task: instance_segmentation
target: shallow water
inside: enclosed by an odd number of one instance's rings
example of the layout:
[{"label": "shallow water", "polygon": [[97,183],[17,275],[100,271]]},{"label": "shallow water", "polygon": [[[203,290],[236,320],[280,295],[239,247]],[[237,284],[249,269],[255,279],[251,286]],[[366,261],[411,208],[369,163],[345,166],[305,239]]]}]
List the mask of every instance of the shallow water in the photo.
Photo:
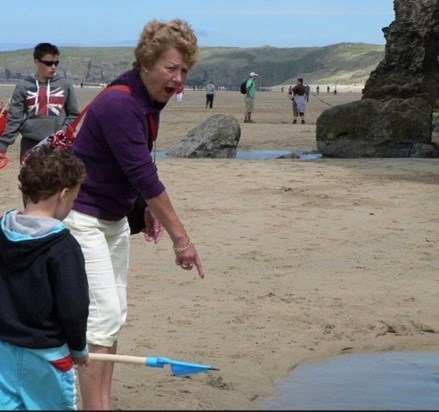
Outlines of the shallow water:
[{"label": "shallow water", "polygon": [[311,364],[303,364],[294,369],[287,379],[278,383],[279,394],[273,398],[260,403],[259,408],[266,410],[407,410],[439,410],[439,352],[380,352],[376,353],[344,355],[322,362]]},{"label": "shallow water", "polygon": [[[267,159],[274,159],[282,157],[282,156],[289,157],[293,154],[295,158],[297,158],[300,160],[314,160],[320,158],[321,154],[313,152],[293,152],[285,150],[251,150],[247,151],[241,150],[237,151],[236,159],[258,159],[262,160]],[[163,158],[168,157],[166,152],[160,151],[156,151],[156,158],[160,159]]]}]

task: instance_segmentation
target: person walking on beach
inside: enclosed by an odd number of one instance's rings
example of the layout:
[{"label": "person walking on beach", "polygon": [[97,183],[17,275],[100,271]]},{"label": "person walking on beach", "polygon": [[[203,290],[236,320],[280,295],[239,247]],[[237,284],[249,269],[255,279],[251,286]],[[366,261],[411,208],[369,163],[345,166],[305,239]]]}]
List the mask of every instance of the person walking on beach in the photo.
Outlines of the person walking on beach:
[{"label": "person walking on beach", "polygon": [[[197,250],[191,240],[188,232],[174,208],[164,185],[160,179],[151,153],[158,131],[161,111],[169,100],[186,81],[188,73],[195,63],[198,50],[197,38],[189,24],[181,19],[175,19],[167,22],[152,20],[145,25],[134,52],[135,60],[132,69],[120,75],[108,86],[121,85],[128,86],[129,92],[115,88],[107,90],[92,101],[77,137],[72,145],[74,151],[85,163],[87,175],[71,211],[65,222],[82,247],[90,286],[90,313],[87,329],[87,340],[91,352],[113,354],[117,352],[118,341],[127,317],[127,289],[130,249],[130,228],[127,217],[139,196],[147,205],[144,213],[144,237],[146,241],[157,243],[165,230],[171,238],[175,263],[182,269],[191,270],[194,266],[199,277],[204,278],[205,273]],[[79,368],[79,380],[84,409],[111,409],[112,403],[111,394],[113,371],[113,362],[92,362],[88,368]]]},{"label": "person walking on beach", "polygon": [[183,101],[184,93],[184,85],[181,85],[176,91],[176,100],[178,104],[182,102]]},{"label": "person walking on beach", "polygon": [[255,80],[258,75],[254,72],[249,72],[248,79],[246,83],[246,90],[247,90],[245,98],[245,110],[244,123],[255,123],[251,118],[254,107],[254,103],[256,91]]},{"label": "person walking on beach", "polygon": [[310,90],[310,86],[308,84],[304,84],[305,90],[305,95],[307,104],[309,101]]},{"label": "person walking on beach", "polygon": [[44,145],[31,150],[19,172],[20,189],[26,201],[25,210],[8,209],[0,219],[0,299],[1,303],[0,320],[0,410],[75,410],[77,404],[75,383],[76,377],[74,365],[90,365],[86,340],[86,332],[89,302],[88,285],[83,254],[79,244],[66,228],[62,221],[68,214],[85,176],[85,164],[69,149],[61,150],[49,145]]},{"label": "person walking on beach", "polygon": [[0,152],[5,154],[10,146],[15,142],[17,135],[21,133],[20,159],[23,159],[24,154],[46,137],[54,134],[61,129],[65,131],[69,125],[79,113],[78,105],[73,85],[70,81],[56,72],[59,61],[60,50],[54,45],[49,43],[40,43],[35,46],[33,53],[34,63],[36,67],[36,73],[25,78],[15,86],[10,100],[8,118],[5,132],[0,137]]},{"label": "person walking on beach", "polygon": [[304,120],[306,105],[306,90],[303,84],[303,77],[298,77],[296,85],[292,88],[292,100],[293,116],[294,118],[292,123],[296,125],[299,115],[301,119],[301,124],[305,124],[305,118]]},{"label": "person walking on beach", "polygon": [[213,104],[215,93],[215,86],[211,79],[206,86],[206,109],[208,106],[211,110],[213,108]]}]

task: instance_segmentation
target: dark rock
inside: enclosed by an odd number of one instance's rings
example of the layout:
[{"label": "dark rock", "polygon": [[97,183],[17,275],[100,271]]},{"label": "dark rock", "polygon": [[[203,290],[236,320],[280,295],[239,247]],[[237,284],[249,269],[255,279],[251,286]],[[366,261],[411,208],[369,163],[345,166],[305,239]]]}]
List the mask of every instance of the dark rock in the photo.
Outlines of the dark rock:
[{"label": "dark rock", "polygon": [[383,29],[386,39],[385,58],[371,74],[365,85],[361,101],[334,107],[323,112],[317,120],[316,129],[317,149],[323,156],[344,157],[438,157],[438,151],[436,145],[432,143],[432,118],[433,108],[438,100],[439,9],[439,0],[394,0],[395,20],[389,27]]},{"label": "dark rock", "polygon": [[364,98],[370,98],[385,100],[396,97],[400,98],[419,97],[429,101],[433,106],[438,98],[438,79],[439,27],[439,2],[435,0],[394,0],[395,19],[388,27],[383,29],[384,35],[386,40],[385,55],[384,59],[371,74],[366,83],[363,92]]},{"label": "dark rock", "polygon": [[409,155],[410,157],[427,158],[435,158],[439,157],[439,147],[438,145],[434,143],[428,144],[419,143],[415,143],[412,147]]},{"label": "dark rock", "polygon": [[314,151],[293,151],[288,154],[282,155],[277,157],[277,159],[293,159],[310,160],[314,160],[318,159],[322,156],[320,152]]},{"label": "dark rock", "polygon": [[238,121],[234,116],[218,114],[210,117],[200,125],[190,131],[179,143],[169,150],[166,154],[172,157],[201,158],[236,158],[237,149],[241,134],[241,129]]},{"label": "dark rock", "polygon": [[300,154],[299,154],[295,152],[291,152],[291,153],[283,155],[278,156],[277,159],[300,159]]},{"label": "dark rock", "polygon": [[396,99],[381,101],[373,99],[365,99],[355,102],[337,106],[327,110],[319,117],[316,129],[317,149],[323,156],[338,157],[409,157],[413,147],[416,143],[431,144],[431,107],[427,101],[419,98],[401,99]]},{"label": "dark rock", "polygon": [[433,112],[432,129],[432,131],[438,133],[439,131],[439,112]]}]

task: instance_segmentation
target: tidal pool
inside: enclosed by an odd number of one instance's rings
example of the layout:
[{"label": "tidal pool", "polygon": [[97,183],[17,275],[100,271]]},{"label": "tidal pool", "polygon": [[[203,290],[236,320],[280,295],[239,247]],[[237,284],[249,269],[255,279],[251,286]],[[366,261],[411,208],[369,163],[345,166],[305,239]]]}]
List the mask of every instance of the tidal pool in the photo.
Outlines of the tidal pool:
[{"label": "tidal pool", "polygon": [[259,405],[260,409],[267,410],[439,410],[439,352],[379,352],[375,353],[343,355],[323,362],[308,364],[302,364],[295,368],[287,379],[278,383],[279,393],[274,398],[263,401]]},{"label": "tidal pool", "polygon": [[[248,160],[257,159],[263,160],[266,159],[275,159],[283,157],[286,158],[296,158],[300,160],[314,160],[320,158],[322,154],[315,152],[295,152],[284,150],[251,150],[247,151],[243,150],[237,150],[236,159],[250,159]],[[161,159],[168,157],[165,151],[156,151],[155,154],[156,158]]]}]

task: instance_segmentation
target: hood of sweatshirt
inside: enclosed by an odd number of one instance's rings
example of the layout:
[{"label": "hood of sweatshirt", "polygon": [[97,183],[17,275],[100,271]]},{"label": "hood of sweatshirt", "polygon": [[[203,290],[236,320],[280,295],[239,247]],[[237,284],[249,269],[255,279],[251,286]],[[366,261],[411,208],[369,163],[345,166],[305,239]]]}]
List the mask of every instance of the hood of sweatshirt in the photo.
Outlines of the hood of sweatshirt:
[{"label": "hood of sweatshirt", "polygon": [[[33,84],[35,84],[37,80],[36,76],[35,74],[31,74],[24,77],[24,80]],[[47,81],[51,83],[56,83],[63,79],[63,78],[59,73],[55,73],[52,78]]]},{"label": "hood of sweatshirt", "polygon": [[4,214],[0,222],[0,255],[5,265],[12,271],[17,271],[22,270],[30,266],[38,256],[42,254],[55,243],[68,234],[69,232],[64,223],[54,218],[48,217],[25,215],[14,209],[9,209]]}]

